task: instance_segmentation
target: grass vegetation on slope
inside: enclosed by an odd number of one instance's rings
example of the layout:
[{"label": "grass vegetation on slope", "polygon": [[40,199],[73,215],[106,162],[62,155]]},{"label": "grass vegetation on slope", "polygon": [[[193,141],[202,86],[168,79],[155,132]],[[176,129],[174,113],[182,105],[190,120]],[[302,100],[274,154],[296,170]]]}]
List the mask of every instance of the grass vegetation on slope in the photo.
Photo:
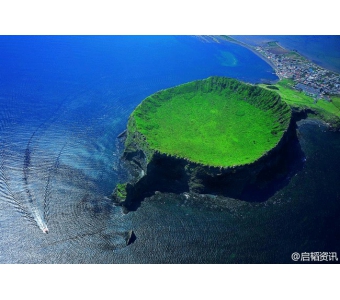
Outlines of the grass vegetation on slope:
[{"label": "grass vegetation on slope", "polygon": [[340,97],[332,97],[332,103],[321,99],[316,102],[312,97],[308,96],[303,92],[298,91],[292,88],[295,85],[293,80],[283,79],[274,85],[268,86],[261,84],[259,86],[276,91],[286,103],[293,107],[302,108],[309,108],[313,110],[324,120],[331,123],[336,124],[339,122],[338,118],[340,118]]},{"label": "grass vegetation on slope", "polygon": [[[247,164],[256,160],[276,145],[289,125],[291,114],[289,106],[280,101],[280,97],[275,93],[256,86],[242,83],[236,80],[222,77],[211,77],[205,80],[196,81],[158,92],[145,99],[136,109],[131,116],[128,127],[128,135],[135,134],[135,129],[146,138],[147,145],[154,150],[190,160],[194,162],[212,166],[231,166]],[[127,143],[132,138],[128,136]]]}]

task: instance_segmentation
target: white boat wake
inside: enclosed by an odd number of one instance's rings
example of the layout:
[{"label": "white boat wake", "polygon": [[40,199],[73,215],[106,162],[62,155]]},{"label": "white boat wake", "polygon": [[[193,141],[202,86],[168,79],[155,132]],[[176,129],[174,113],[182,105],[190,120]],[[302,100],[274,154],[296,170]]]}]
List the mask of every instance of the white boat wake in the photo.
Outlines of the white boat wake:
[{"label": "white boat wake", "polygon": [[41,216],[39,212],[36,208],[33,208],[32,211],[33,216],[38,226],[42,231],[43,233],[48,234],[49,232],[49,230],[46,223]]}]

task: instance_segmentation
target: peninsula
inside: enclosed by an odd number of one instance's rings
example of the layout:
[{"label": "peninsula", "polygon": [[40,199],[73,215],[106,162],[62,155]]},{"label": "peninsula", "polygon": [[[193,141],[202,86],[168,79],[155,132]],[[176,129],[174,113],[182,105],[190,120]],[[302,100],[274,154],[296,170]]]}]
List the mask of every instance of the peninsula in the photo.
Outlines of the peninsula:
[{"label": "peninsula", "polygon": [[127,162],[133,178],[130,182],[118,184],[113,194],[114,200],[128,208],[132,207],[135,201],[157,191],[178,193],[183,192],[227,194],[236,197],[241,195],[246,185],[255,181],[258,175],[278,163],[280,156],[280,151],[294,131],[291,109],[276,92],[255,85],[244,83],[234,79],[217,76],[191,82],[158,92],[148,97],[133,111],[128,121],[123,159]]},{"label": "peninsula", "polygon": [[228,36],[221,36],[225,39],[230,42],[236,43],[251,50],[272,66],[280,80],[275,85],[270,85],[260,84],[261,87],[276,91],[281,97],[285,101],[295,110],[303,112],[310,117],[317,117],[327,123],[333,130],[340,130],[340,75],[315,64],[294,50],[288,50],[283,47],[276,41],[267,42],[257,46],[252,46]]}]

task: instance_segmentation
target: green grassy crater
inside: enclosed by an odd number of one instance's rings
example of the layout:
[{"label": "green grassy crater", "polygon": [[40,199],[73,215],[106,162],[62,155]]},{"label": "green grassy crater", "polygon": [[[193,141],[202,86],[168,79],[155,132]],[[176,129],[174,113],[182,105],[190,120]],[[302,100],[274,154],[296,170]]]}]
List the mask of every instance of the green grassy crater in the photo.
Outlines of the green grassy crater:
[{"label": "green grassy crater", "polygon": [[291,111],[288,105],[280,100],[280,96],[276,93],[253,85],[243,83],[233,79],[222,77],[211,77],[204,80],[199,80],[161,91],[146,98],[133,112],[128,123],[128,136],[126,142],[126,146],[140,133],[143,138],[138,140],[151,151],[157,151],[205,165],[227,167],[252,163],[276,146],[289,126],[291,115]]}]

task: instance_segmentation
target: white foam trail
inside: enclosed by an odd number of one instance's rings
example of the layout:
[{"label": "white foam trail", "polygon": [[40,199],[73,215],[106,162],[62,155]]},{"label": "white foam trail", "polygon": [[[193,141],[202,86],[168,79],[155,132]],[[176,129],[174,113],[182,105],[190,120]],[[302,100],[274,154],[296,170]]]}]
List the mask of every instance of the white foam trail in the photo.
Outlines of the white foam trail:
[{"label": "white foam trail", "polygon": [[42,233],[46,233],[46,235],[49,231],[46,223],[41,216],[39,211],[35,208],[32,208],[32,213],[36,222],[37,222],[38,227],[44,232]]}]

